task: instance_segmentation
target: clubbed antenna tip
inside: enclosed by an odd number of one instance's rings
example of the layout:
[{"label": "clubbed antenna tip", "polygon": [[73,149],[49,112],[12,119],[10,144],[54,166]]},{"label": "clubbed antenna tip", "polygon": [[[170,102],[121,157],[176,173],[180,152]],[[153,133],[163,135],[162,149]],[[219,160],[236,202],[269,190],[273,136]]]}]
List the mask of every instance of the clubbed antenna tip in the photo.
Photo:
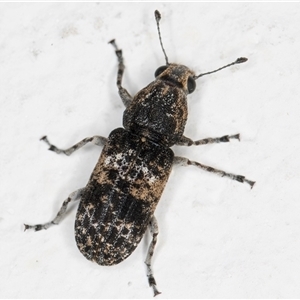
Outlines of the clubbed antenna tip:
[{"label": "clubbed antenna tip", "polygon": [[239,64],[237,63],[243,63],[247,61],[248,59],[244,57],[241,57],[237,59],[235,63]]},{"label": "clubbed antenna tip", "polygon": [[159,22],[161,18],[161,15],[159,11],[157,10],[156,9],[154,13],[155,15],[156,22]]}]

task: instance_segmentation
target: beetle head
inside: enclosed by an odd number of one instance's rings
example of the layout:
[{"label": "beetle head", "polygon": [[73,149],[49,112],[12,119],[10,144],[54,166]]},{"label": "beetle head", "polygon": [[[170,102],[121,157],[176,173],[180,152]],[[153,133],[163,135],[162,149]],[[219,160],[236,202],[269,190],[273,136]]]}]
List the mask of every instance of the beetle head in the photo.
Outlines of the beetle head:
[{"label": "beetle head", "polygon": [[173,64],[168,64],[160,67],[156,70],[155,75],[156,79],[166,81],[164,82],[168,82],[171,84],[184,90],[186,94],[190,94],[194,91],[196,87],[195,76],[194,72],[192,71],[187,67],[183,65],[175,64],[171,63]]},{"label": "beetle head", "polygon": [[160,29],[159,22],[161,18],[159,11],[155,10],[155,16],[159,38],[160,44],[165,57],[166,64],[158,68],[155,73],[155,77],[158,79],[163,80],[172,84],[184,90],[186,94],[190,94],[195,90],[196,86],[196,80],[201,77],[218,71],[233,65],[243,63],[247,61],[248,59],[244,57],[240,57],[235,61],[229,64],[215,70],[197,75],[187,67],[183,65],[169,63],[167,55],[165,50],[163,46]]}]

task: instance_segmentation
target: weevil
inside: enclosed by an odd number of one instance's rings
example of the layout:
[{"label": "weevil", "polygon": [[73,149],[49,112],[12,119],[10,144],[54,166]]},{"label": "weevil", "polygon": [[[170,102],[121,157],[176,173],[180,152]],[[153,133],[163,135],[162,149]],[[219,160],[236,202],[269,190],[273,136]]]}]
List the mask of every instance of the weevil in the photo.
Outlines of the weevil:
[{"label": "weevil", "polygon": [[187,104],[187,95],[193,93],[196,87],[196,80],[205,75],[213,73],[233,65],[246,62],[247,58],[242,57],[227,65],[213,71],[197,75],[189,68],[181,64],[170,63],[162,42],[160,27],[161,14],[156,9],[155,14],[156,23],[160,45],[165,58],[165,64],[157,69],[155,73],[155,80],[141,90],[133,97],[122,85],[122,80],[125,67],[122,52],[117,46],[115,39],[109,42],[114,48],[118,61],[117,86],[119,94],[125,106],[123,117],[123,127],[113,130],[107,138],[100,136],[88,137],[71,147],[65,150],[59,148],[50,143],[46,135],[40,139],[49,145],[49,150],[70,155],[74,152],[88,143],[103,146],[103,150],[86,186],[71,193],[65,201],[54,219],[47,223],[35,225],[25,225],[25,229],[41,230],[60,223],[66,213],[68,204],[73,201],[79,201],[75,224],[75,237],[78,249],[89,260],[105,266],[115,265],[123,261],[135,250],[148,228],[152,236],[145,262],[147,269],[148,284],[152,287],[155,296],[159,294],[153,274],[151,262],[157,240],[158,226],[154,213],[162,194],[174,164],[185,166],[195,166],[203,170],[247,184],[252,188],[255,182],[247,179],[241,175],[237,175],[207,166],[184,157],[175,156],[170,147],[174,145],[188,146],[227,142],[235,139],[239,140],[240,134],[228,135],[215,138],[208,138],[195,141],[183,135],[188,115]]}]

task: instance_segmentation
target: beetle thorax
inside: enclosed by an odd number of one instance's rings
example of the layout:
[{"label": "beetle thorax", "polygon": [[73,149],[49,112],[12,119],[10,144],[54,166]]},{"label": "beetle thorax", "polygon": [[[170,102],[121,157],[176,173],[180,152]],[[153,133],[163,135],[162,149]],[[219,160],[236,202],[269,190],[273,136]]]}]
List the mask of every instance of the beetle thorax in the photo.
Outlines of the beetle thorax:
[{"label": "beetle thorax", "polygon": [[124,112],[123,119],[123,124],[125,129],[149,139],[156,143],[169,147],[175,144],[179,140],[183,133],[187,118],[187,107],[186,94],[183,89],[176,86],[171,82],[157,78],[157,79],[139,92]]}]

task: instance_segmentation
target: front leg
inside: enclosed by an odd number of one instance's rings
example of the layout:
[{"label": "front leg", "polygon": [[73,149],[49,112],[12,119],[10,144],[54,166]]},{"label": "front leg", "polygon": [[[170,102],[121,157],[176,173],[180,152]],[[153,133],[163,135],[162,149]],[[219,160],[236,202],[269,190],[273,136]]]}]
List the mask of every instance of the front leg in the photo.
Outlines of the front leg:
[{"label": "front leg", "polygon": [[217,143],[228,142],[233,139],[241,140],[240,139],[240,134],[236,134],[234,135],[226,135],[221,137],[213,138],[207,138],[199,140],[194,141],[187,137],[183,135],[177,145],[186,146],[197,145],[201,145]]},{"label": "front leg", "polygon": [[132,97],[126,89],[122,87],[122,80],[125,67],[123,58],[122,54],[122,50],[118,48],[116,44],[114,39],[109,42],[111,44],[112,44],[115,49],[115,52],[117,56],[119,64],[118,67],[117,81],[117,85],[119,92],[119,94],[122,100],[125,107],[129,107],[128,106],[132,100]]}]

